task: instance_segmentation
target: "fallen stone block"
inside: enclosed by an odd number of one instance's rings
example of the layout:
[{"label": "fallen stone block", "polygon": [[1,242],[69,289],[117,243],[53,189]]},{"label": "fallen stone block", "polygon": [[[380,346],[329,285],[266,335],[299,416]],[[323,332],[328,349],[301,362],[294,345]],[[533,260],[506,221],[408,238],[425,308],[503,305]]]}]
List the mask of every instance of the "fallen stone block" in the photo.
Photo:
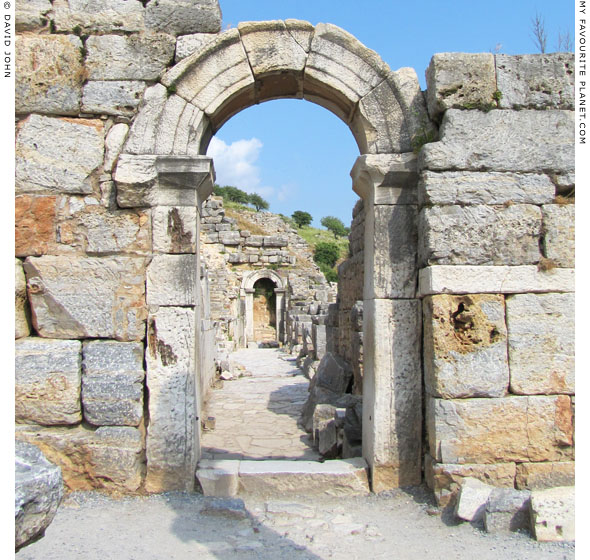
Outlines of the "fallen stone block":
[{"label": "fallen stone block", "polygon": [[506,488],[497,488],[492,491],[489,497],[485,510],[484,517],[484,524],[485,530],[489,533],[500,533],[514,531],[521,529],[530,530],[530,522],[529,507],[531,495],[530,491],[523,491]]},{"label": "fallen stone block", "polygon": [[196,475],[205,496],[228,497],[235,497],[238,492],[238,481],[239,461],[235,460],[201,460],[198,465]]},{"label": "fallen stone block", "polygon": [[15,548],[17,549],[43,536],[46,529],[52,521],[63,497],[63,482],[60,468],[48,461],[37,446],[16,440],[15,445]]},{"label": "fallen stone block", "polygon": [[484,483],[477,479],[468,477],[464,479],[457,500],[455,511],[455,515],[463,520],[476,522],[483,519],[488,499],[494,489],[492,486]]},{"label": "fallen stone block", "polygon": [[531,527],[537,541],[575,541],[575,489],[572,485],[567,487],[559,487],[543,490],[536,490],[531,493],[530,507]]}]

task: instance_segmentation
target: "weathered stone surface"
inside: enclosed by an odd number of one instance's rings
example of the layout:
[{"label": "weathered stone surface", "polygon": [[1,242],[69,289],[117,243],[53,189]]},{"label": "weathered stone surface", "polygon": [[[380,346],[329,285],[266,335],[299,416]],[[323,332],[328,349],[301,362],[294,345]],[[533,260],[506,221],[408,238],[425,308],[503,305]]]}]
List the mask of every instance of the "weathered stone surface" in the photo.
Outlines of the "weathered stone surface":
[{"label": "weathered stone surface", "polygon": [[538,262],[540,258],[539,241],[541,235],[542,217],[541,210],[537,206],[524,204],[505,207],[475,206],[448,206],[423,208],[419,217],[419,228],[421,232],[419,251],[419,261],[424,264],[516,265],[531,264]]},{"label": "weathered stone surface", "polygon": [[24,195],[15,197],[15,255],[20,257],[37,256],[50,252],[54,249],[56,242],[56,204],[57,198],[53,196],[34,196]]},{"label": "weathered stone surface", "polygon": [[571,486],[566,487],[562,486],[545,490],[536,490],[531,493],[530,507],[531,527],[537,541],[575,541],[575,488]]},{"label": "weathered stone surface", "polygon": [[189,490],[193,488],[196,463],[195,434],[197,429],[195,417],[196,410],[194,399],[194,310],[185,308],[162,307],[155,313],[150,315],[148,321],[148,347],[146,353],[147,375],[147,387],[149,391],[150,407],[150,420],[147,437],[147,471],[145,487],[148,492],[159,492],[171,490]]},{"label": "weathered stone surface", "polygon": [[196,476],[200,484],[204,495],[206,496],[229,497],[229,498],[237,496],[239,487],[238,480],[239,465],[240,461],[232,460],[201,460],[198,465]]},{"label": "weathered stone surface", "polygon": [[23,338],[30,334],[30,327],[28,317],[28,309],[26,287],[26,280],[21,261],[15,258],[15,339]]},{"label": "weathered stone surface", "polygon": [[181,61],[164,75],[161,81],[167,87],[174,83],[178,95],[191,102],[208,115],[213,115],[230,96],[251,88],[252,101],[254,97],[254,80],[246,54],[237,29],[231,29],[219,34],[216,38],[205,45],[197,52]]},{"label": "weathered stone surface", "polygon": [[277,20],[265,22],[243,22],[238,25],[238,30],[255,78],[258,79],[266,75],[279,72],[287,69],[302,73],[307,59],[307,53],[290,33],[284,21]]},{"label": "weathered stone surface", "polygon": [[575,462],[566,461],[564,462],[524,463],[517,465],[515,484],[516,488],[529,490],[550,488],[560,486],[574,486],[575,482]]},{"label": "weathered stone surface", "polygon": [[218,0],[160,0],[147,4],[145,12],[145,23],[147,28],[175,35],[194,33],[218,33],[221,29],[221,12]]},{"label": "weathered stone surface", "polygon": [[239,231],[220,231],[219,234],[219,242],[224,245],[229,246],[236,246],[242,244],[242,238]]},{"label": "weathered stone surface", "polygon": [[175,46],[175,39],[169,35],[158,33],[150,33],[133,36],[109,35],[93,36],[88,39],[85,45],[88,52],[86,59],[86,66],[91,80],[156,80],[160,74],[173,59]]},{"label": "weathered stone surface", "polygon": [[240,492],[260,496],[293,495],[314,495],[321,494],[331,496],[362,495],[369,493],[367,474],[367,463],[361,458],[327,461],[323,463],[308,461],[240,461],[239,470]]},{"label": "weathered stone surface", "polygon": [[27,426],[16,426],[16,439],[36,444],[48,459],[61,468],[64,483],[70,491],[83,490],[105,489],[113,491],[134,492],[139,488],[142,479],[143,453],[142,436],[139,429],[128,427],[101,427],[93,431],[83,426],[72,428],[56,428],[46,429]]},{"label": "weathered stone surface", "polygon": [[550,110],[543,111],[527,110],[518,111],[496,110],[487,112],[450,109],[445,113],[440,133],[441,141],[427,144],[422,148],[419,157],[419,168],[432,170],[509,171],[524,173],[553,172],[565,173],[574,172],[574,117],[572,111]]},{"label": "weathered stone surface", "polygon": [[15,16],[16,30],[19,32],[36,30],[44,27],[48,25],[47,13],[51,11],[52,7],[50,0],[25,0],[17,3],[15,9]]},{"label": "weathered stone surface", "polygon": [[133,124],[125,148],[125,152],[133,154],[173,154],[198,156],[200,147],[199,142],[207,125],[203,112],[177,95],[169,95],[165,87],[160,84],[156,84],[146,90],[139,112]]},{"label": "weathered stone surface", "polygon": [[87,194],[92,192],[94,186],[98,184],[99,167],[103,165],[104,143],[103,123],[99,120],[51,118],[38,115],[31,115],[21,124],[17,134],[15,150],[16,154],[16,168],[15,187],[17,193],[42,193],[46,194],[65,193],[74,193]]},{"label": "weathered stone surface", "polygon": [[490,485],[486,484],[475,478],[468,477],[463,480],[457,500],[455,511],[455,515],[461,519],[468,521],[478,521],[483,518],[487,501],[494,488]]},{"label": "weathered stone surface", "polygon": [[155,251],[174,254],[183,253],[194,253],[196,245],[197,217],[196,207],[182,207],[160,206],[153,209],[152,216],[153,246]]},{"label": "weathered stone surface", "polygon": [[75,115],[79,113],[82,89],[86,76],[81,53],[82,44],[81,39],[73,35],[18,35],[16,39],[16,54],[15,109],[16,113],[45,113],[63,115]]},{"label": "weathered stone surface", "polygon": [[63,482],[60,468],[49,462],[36,446],[23,442],[15,441],[15,548],[17,549],[31,541],[44,535],[45,530],[52,521],[63,497]]},{"label": "weathered stone surface", "polygon": [[529,508],[530,504],[531,492],[524,490],[524,491],[505,488],[496,488],[491,493],[485,509],[484,520],[484,524],[485,530],[489,533],[495,533],[512,531],[516,531],[520,529],[530,529]]},{"label": "weathered stone surface", "polygon": [[550,271],[540,271],[537,266],[456,266],[432,266],[422,269],[419,274],[419,292],[421,296],[439,293],[471,294],[476,293],[532,293],[555,292],[573,292],[575,288],[574,269],[554,269]]},{"label": "weathered stone surface", "polygon": [[425,459],[425,478],[428,485],[434,492],[437,502],[441,507],[445,507],[453,501],[465,479],[470,477],[495,487],[502,487],[513,488],[516,470],[516,463],[474,464],[452,464],[436,463],[430,455],[426,454]]},{"label": "weathered stone surface", "polygon": [[314,386],[319,386],[337,393],[345,393],[351,378],[352,372],[348,364],[336,355],[332,354],[331,352],[327,352],[319,364],[317,372],[314,378]]},{"label": "weathered stone surface", "polygon": [[15,416],[17,423],[32,423],[45,425],[74,424],[82,420],[80,400],[81,376],[81,341],[32,338],[18,339],[15,344]]},{"label": "weathered stone surface", "polygon": [[423,304],[424,320],[424,354],[425,388],[430,395],[445,398],[484,397],[501,397],[507,394],[509,378],[507,347],[507,333],[504,312],[504,298],[500,295],[483,294],[462,296],[439,295],[426,297]]},{"label": "weathered stone surface", "polygon": [[509,345],[510,383],[511,392],[518,394],[571,394],[575,393],[574,332],[575,298],[573,294],[522,294],[506,297],[506,311]]},{"label": "weathered stone surface", "polygon": [[97,113],[101,114],[131,116],[134,114],[141,100],[146,86],[144,82],[138,81],[89,81],[84,87],[82,101],[82,111],[86,113]]},{"label": "weathered stone surface", "polygon": [[143,30],[144,9],[140,2],[124,0],[53,0],[55,26],[58,31],[71,31],[75,28],[85,32],[109,33],[115,31],[125,31],[130,32]]},{"label": "weathered stone surface", "polygon": [[424,171],[417,186],[420,205],[476,205],[480,204],[495,205],[515,203],[520,204],[545,204],[551,202],[555,195],[555,187],[547,175],[541,174],[525,174],[489,172],[485,173],[471,172],[446,172],[440,173]]},{"label": "weathered stone surface", "polygon": [[115,179],[117,190],[117,202],[120,207],[140,207],[149,206],[154,203],[155,196],[154,192],[158,176],[155,157],[146,155],[142,156],[123,154],[119,157],[113,178]]},{"label": "weathered stone surface", "polygon": [[493,95],[496,90],[496,78],[494,56],[489,53],[454,53],[438,53],[433,56],[426,71],[428,111],[434,119],[449,108],[477,108],[487,106],[493,102]]},{"label": "weathered stone surface", "polygon": [[507,462],[549,461],[572,460],[572,411],[569,396],[534,396],[527,397],[486,398],[458,400],[427,399],[426,413],[431,455],[438,461],[446,463],[493,463],[500,457]]},{"label": "weathered stone surface", "polygon": [[175,62],[178,62],[198,51],[208,42],[216,37],[216,34],[204,33],[195,33],[193,34],[185,35],[177,37],[175,56]]},{"label": "weathered stone surface", "polygon": [[542,206],[543,216],[543,251],[546,257],[554,261],[557,266],[574,268],[575,264],[575,205],[571,204],[561,205],[551,204]]},{"label": "weathered stone surface", "polygon": [[139,426],[143,413],[143,380],[145,376],[143,368],[144,346],[139,342],[91,341],[86,341],[83,346],[82,403],[85,420],[96,426]]},{"label": "weathered stone surface", "polygon": [[64,257],[44,256],[28,258],[24,266],[28,282],[28,289],[34,327],[41,336],[59,338],[86,338],[90,337],[111,338],[124,341],[144,339],[145,333],[145,264],[143,258],[119,257]]},{"label": "weathered stone surface", "polygon": [[422,419],[421,409],[422,395],[421,351],[421,302],[417,300],[365,300],[363,308],[364,343],[363,412],[363,457],[374,457],[373,492],[401,486],[419,484],[421,480],[422,451],[421,447]]},{"label": "weathered stone surface", "polygon": [[185,255],[155,255],[147,269],[147,305],[180,306],[186,306],[195,305],[196,267],[195,255],[189,254]]},{"label": "weathered stone surface", "polygon": [[511,56],[500,54],[496,54],[496,69],[498,90],[502,93],[499,105],[503,108],[526,108],[543,109],[552,108],[573,110],[575,105],[574,94],[574,53],[552,53],[550,54],[535,54]]},{"label": "weathered stone surface", "polygon": [[116,123],[108,132],[105,141],[105,149],[104,170],[108,173],[112,172],[115,164],[120,154],[129,131],[129,126],[124,123]]}]

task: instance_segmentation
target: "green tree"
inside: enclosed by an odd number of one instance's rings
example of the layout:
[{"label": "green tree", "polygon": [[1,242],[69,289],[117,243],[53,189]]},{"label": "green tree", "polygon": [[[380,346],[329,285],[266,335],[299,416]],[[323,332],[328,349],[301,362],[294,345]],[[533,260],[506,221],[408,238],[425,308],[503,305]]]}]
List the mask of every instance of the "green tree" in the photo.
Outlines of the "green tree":
[{"label": "green tree", "polygon": [[248,202],[254,206],[257,211],[264,210],[269,210],[269,203],[256,193],[252,193],[248,195]]},{"label": "green tree", "polygon": [[332,268],[322,263],[318,265],[320,269],[323,274],[328,282],[338,282],[338,273],[332,266]]},{"label": "green tree", "polygon": [[241,204],[249,204],[249,194],[242,190],[236,187],[232,186],[226,186],[222,188],[224,192],[223,198],[229,200],[229,201]]},{"label": "green tree", "polygon": [[347,235],[349,230],[345,227],[343,223],[339,218],[332,216],[327,216],[321,219],[321,225],[333,233],[335,238],[339,237],[343,237]]},{"label": "green tree", "polygon": [[310,225],[313,219],[311,214],[308,213],[308,212],[297,210],[291,216],[299,228]]},{"label": "green tree", "polygon": [[327,242],[320,242],[315,246],[314,255],[314,261],[319,265],[323,264],[331,268],[335,265],[337,261],[340,256],[340,252],[339,248],[335,243]]}]

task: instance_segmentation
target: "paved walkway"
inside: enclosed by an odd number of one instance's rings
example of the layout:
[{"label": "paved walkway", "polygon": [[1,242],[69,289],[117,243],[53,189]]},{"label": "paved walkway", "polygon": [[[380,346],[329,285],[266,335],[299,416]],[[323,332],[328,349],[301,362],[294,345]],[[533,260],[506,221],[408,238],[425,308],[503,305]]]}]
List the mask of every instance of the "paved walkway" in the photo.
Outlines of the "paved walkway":
[{"label": "paved walkway", "polygon": [[[236,378],[224,382],[223,388],[212,390],[204,412],[206,416],[215,417],[215,429],[203,432],[201,443],[204,459],[261,459],[318,460],[320,455],[311,448],[309,435],[296,425],[307,397],[309,382],[295,364],[295,359],[278,349],[244,349],[230,355],[230,362],[239,366],[233,368]],[[240,378],[240,365],[243,369]]]}]

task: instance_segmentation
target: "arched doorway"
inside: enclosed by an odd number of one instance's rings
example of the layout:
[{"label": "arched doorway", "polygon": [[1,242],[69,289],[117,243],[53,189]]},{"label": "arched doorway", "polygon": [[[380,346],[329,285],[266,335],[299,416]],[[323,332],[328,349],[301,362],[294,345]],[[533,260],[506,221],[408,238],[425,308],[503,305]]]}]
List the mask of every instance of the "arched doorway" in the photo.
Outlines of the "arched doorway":
[{"label": "arched doorway", "polygon": [[[115,177],[118,186],[146,199],[151,207],[198,205],[211,193],[213,172],[211,160],[203,155],[213,134],[232,116],[251,105],[278,98],[307,99],[330,110],[348,124],[361,153],[352,170],[353,188],[365,202],[364,271],[364,302],[365,372],[363,384],[363,456],[370,466],[374,491],[416,483],[421,481],[422,386],[420,349],[421,305],[417,295],[417,194],[417,162],[411,148],[432,128],[415,71],[403,68],[393,73],[378,56],[341,28],[331,25],[290,20],[265,22],[248,22],[224,32],[166,72],[158,83],[145,91],[142,107],[131,128]],[[198,425],[188,411],[183,432],[175,435],[186,443],[178,471],[191,473],[198,457]],[[151,470],[168,469],[169,453],[161,466],[150,445],[150,429],[157,432],[156,417],[151,415],[152,427],[147,429],[148,482]],[[199,336],[195,336],[196,352],[199,356]],[[187,434],[195,434],[194,449]],[[196,307],[196,333],[198,329],[199,311]],[[197,381],[196,407],[200,400]],[[191,411],[190,397],[185,410]]]}]

